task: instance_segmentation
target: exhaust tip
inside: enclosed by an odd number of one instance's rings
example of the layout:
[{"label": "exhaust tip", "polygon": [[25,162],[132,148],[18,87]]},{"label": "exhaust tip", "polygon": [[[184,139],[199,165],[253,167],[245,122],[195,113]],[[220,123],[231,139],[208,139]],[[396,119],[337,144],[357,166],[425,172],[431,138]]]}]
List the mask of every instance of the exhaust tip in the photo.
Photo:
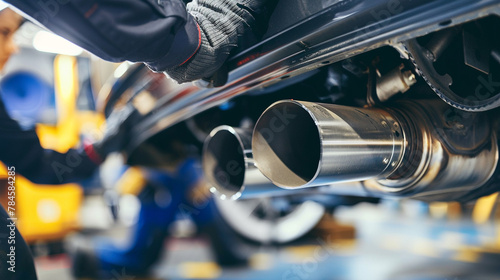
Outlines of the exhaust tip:
[{"label": "exhaust tip", "polygon": [[360,108],[291,100],[275,102],[262,114],[255,127],[252,142],[254,157],[257,166],[261,172],[275,184],[284,188],[296,188],[318,186],[342,182],[362,181],[372,178],[385,178],[394,172],[401,162],[405,147],[404,132],[398,121],[387,111],[375,108]]},{"label": "exhaust tip", "polygon": [[243,147],[243,143],[234,129],[229,126],[219,126],[212,131],[206,140],[204,146],[202,165],[207,180],[211,186],[210,191],[224,199],[236,199],[240,197],[244,188],[245,170],[245,164]]},{"label": "exhaust tip", "polygon": [[252,147],[256,164],[261,172],[276,185],[285,188],[296,188],[304,186],[313,180],[317,175],[321,158],[321,143],[320,134],[314,118],[301,103],[291,100],[277,102],[270,106],[260,117],[255,127],[252,140]]}]

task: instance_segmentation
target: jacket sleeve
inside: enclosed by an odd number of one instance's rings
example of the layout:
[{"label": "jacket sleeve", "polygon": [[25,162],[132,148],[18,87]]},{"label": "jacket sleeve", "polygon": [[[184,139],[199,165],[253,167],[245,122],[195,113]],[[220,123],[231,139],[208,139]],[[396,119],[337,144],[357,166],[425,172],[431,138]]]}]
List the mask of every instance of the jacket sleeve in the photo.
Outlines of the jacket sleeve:
[{"label": "jacket sleeve", "polygon": [[9,116],[0,98],[0,158],[6,165],[15,167],[16,172],[24,176],[32,182],[40,184],[60,184],[78,181],[91,176],[98,166],[89,158],[85,152],[72,149],[64,154],[51,150],[42,149],[37,135],[34,130],[22,130],[18,123]]},{"label": "jacket sleeve", "polygon": [[184,3],[180,0],[41,0],[37,1],[29,0],[6,0],[27,15],[28,17],[46,27],[55,33],[82,47],[92,53],[106,60],[116,62],[120,61],[145,62],[152,70],[161,71],[171,67],[181,65],[191,57],[197,50],[201,41],[199,28],[194,18],[186,12]]}]

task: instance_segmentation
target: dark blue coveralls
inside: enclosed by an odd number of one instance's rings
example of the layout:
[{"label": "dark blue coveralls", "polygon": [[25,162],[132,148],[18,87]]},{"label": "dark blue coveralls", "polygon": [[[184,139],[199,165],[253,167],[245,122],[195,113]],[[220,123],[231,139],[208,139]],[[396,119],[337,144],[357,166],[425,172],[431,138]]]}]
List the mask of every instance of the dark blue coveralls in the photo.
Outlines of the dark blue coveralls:
[{"label": "dark blue coveralls", "polygon": [[[22,130],[18,123],[9,116],[2,100],[0,98],[0,159],[7,167],[14,167],[16,176],[21,175],[38,184],[62,184],[81,180],[90,177],[98,166],[89,158],[85,152],[73,149],[64,154],[42,148],[37,135],[34,130]],[[36,279],[34,263],[28,247],[19,232],[10,225],[13,217],[9,216],[4,209],[0,206],[0,279],[5,280],[11,279],[28,280]],[[15,272],[7,270],[14,263],[8,263],[11,259],[11,246],[15,247]],[[8,238],[11,234],[11,228],[15,233],[15,243],[8,243]]]},{"label": "dark blue coveralls", "polygon": [[[230,228],[222,219],[215,205],[212,197],[198,201],[192,201],[189,194],[198,184],[202,178],[202,171],[199,161],[194,158],[188,158],[179,164],[175,171],[162,171],[151,169],[145,171],[146,186],[138,196],[141,206],[136,224],[131,228],[131,235],[126,244],[119,245],[108,238],[97,239],[93,244],[96,260],[94,261],[98,267],[94,275],[106,279],[113,279],[113,273],[119,272],[128,275],[146,275],[150,268],[159,258],[164,248],[163,243],[168,234],[169,227],[177,215],[188,216],[194,221],[200,231],[209,237],[210,243],[215,258],[221,265],[234,264],[241,260],[242,255],[236,252],[238,240]],[[163,198],[163,202],[159,203],[158,194]],[[73,268],[78,270],[90,268],[89,267]]]},{"label": "dark blue coveralls", "polygon": [[186,11],[184,2],[180,0],[42,0],[38,1],[28,0],[6,0],[36,21],[42,24],[55,33],[71,41],[105,60],[118,62],[119,61],[145,62],[152,70],[161,71],[167,68],[183,64],[198,50],[201,39],[199,27],[194,18]]}]

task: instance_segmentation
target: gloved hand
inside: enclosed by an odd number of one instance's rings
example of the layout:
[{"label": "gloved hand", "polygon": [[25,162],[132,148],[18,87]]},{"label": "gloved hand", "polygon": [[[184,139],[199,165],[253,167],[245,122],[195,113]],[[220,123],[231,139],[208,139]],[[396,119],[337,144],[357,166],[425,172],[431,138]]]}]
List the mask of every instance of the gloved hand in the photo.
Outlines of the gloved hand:
[{"label": "gloved hand", "polygon": [[[201,43],[199,49],[192,58],[183,64],[166,70],[165,73],[175,80],[180,83],[201,79],[204,79],[212,83],[212,86],[219,86],[224,84],[227,79],[227,72],[223,71],[217,71],[225,62],[231,51],[242,45],[243,40],[242,36],[250,32],[255,33],[263,33],[263,27],[267,27],[268,18],[275,0],[194,0],[187,4],[187,10],[196,20],[199,26],[201,34]],[[263,34],[255,34],[258,36]]]},{"label": "gloved hand", "polygon": [[127,104],[124,108],[114,112],[110,115],[106,121],[106,128],[104,135],[102,139],[93,144],[93,148],[100,158],[103,159],[108,155],[114,152],[120,151],[124,149],[128,143],[131,126],[135,118],[139,113],[132,104]]}]

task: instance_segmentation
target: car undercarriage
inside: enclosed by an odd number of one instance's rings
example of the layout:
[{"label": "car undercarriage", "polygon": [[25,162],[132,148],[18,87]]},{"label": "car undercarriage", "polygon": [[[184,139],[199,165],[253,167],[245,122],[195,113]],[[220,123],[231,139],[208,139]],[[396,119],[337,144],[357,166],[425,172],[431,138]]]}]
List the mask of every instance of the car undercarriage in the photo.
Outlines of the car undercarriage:
[{"label": "car undercarriage", "polygon": [[133,136],[127,151],[129,164],[160,166],[166,162],[162,156],[162,138],[174,134],[172,127],[185,126],[190,136],[179,136],[181,140],[203,142],[205,137],[204,162],[205,175],[212,185],[211,190],[226,198],[238,198],[250,194],[307,192],[382,197],[386,196],[411,197],[429,201],[469,201],[497,191],[498,123],[494,117],[495,109],[499,105],[498,84],[500,73],[500,39],[494,35],[500,21],[498,14],[500,5],[494,1],[347,1],[291,1],[278,4],[264,40],[256,46],[233,55],[226,66],[229,72],[228,82],[221,87],[201,88],[191,85],[182,85],[167,93],[151,94],[158,78],[152,78],[146,67],[136,66],[127,71],[108,94],[106,109],[108,113],[119,103],[134,101],[142,115],[134,127]]}]

